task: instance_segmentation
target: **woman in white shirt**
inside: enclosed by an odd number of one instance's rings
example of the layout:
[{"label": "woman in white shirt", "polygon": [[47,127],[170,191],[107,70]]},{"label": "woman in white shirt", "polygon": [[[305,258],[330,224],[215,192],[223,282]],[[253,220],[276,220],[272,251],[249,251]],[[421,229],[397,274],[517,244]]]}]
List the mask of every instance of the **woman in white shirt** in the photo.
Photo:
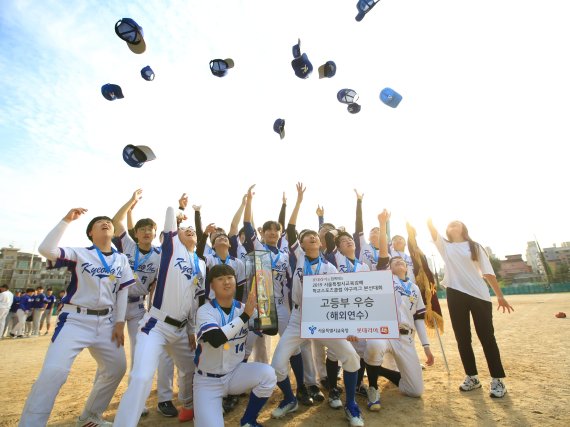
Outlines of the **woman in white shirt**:
[{"label": "woman in white shirt", "polygon": [[503,295],[486,252],[481,246],[470,238],[466,226],[458,221],[451,222],[446,229],[447,240],[439,234],[430,219],[427,224],[434,242],[445,263],[448,308],[461,359],[467,376],[459,388],[463,391],[469,391],[481,387],[479,380],[471,339],[470,314],[473,318],[473,322],[484,352],[492,379],[490,390],[491,397],[503,397],[506,392],[506,387],[502,380],[506,376],[501,361],[498,346],[495,339],[492,318],[492,305],[487,282],[493,289],[500,308],[509,313],[514,310],[507,302]]}]

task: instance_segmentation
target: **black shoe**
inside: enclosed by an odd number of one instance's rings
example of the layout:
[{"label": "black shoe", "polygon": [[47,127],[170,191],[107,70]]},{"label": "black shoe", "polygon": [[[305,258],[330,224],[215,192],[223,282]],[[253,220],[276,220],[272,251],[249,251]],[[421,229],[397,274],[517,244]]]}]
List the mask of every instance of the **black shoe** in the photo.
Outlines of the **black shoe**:
[{"label": "black shoe", "polygon": [[225,414],[226,413],[231,412],[236,406],[239,402],[238,396],[231,395],[227,395],[229,396],[224,397],[222,403],[223,409]]},{"label": "black shoe", "polygon": [[178,411],[171,401],[167,401],[163,402],[159,402],[157,406],[157,409],[163,416],[168,417],[177,417],[178,415]]},{"label": "black shoe", "polygon": [[14,338],[15,336],[15,334],[11,333],[10,332],[10,337]]},{"label": "black shoe", "polygon": [[312,385],[308,387],[308,392],[309,396],[313,399],[314,402],[322,402],[326,399],[324,395],[321,391],[318,386],[314,385]]},{"label": "black shoe", "polygon": [[306,406],[312,406],[314,402],[312,397],[310,396],[306,386],[303,385],[297,389],[296,397],[298,401],[299,402]]},{"label": "black shoe", "polygon": [[320,380],[320,382],[321,386],[326,389],[328,389],[329,385],[328,387],[328,377],[325,377]]}]

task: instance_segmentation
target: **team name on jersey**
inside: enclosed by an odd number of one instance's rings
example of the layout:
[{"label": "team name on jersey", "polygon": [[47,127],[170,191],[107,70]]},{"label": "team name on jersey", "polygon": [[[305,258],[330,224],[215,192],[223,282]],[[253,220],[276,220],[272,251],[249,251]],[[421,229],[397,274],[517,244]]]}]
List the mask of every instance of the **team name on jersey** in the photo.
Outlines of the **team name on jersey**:
[{"label": "team name on jersey", "polygon": [[[178,259],[177,257],[175,262],[174,267],[178,267],[183,275],[185,275],[188,280],[191,280],[193,276],[194,271],[194,267],[192,264],[188,264],[188,261],[184,258],[179,257]],[[198,274],[201,272],[197,272]]]},{"label": "team name on jersey", "polygon": [[103,278],[107,277],[112,274],[119,278],[122,277],[122,266],[112,266],[108,272],[106,268],[101,266],[95,267],[90,263],[86,262],[81,265],[82,269],[82,273],[86,273],[94,277]]}]

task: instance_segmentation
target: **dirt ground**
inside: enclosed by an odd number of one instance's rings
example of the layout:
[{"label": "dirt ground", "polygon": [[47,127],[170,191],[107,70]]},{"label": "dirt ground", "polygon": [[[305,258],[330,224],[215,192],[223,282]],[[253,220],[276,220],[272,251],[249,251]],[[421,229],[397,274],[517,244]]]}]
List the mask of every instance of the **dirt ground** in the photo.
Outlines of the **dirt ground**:
[{"label": "dirt ground", "polygon": [[[568,380],[570,376],[570,318],[560,319],[554,317],[554,312],[563,311],[570,315],[570,293],[554,294],[509,296],[508,300],[516,311],[510,315],[495,313],[495,330],[507,376],[508,394],[502,399],[490,399],[488,392],[490,378],[479,341],[474,337],[474,347],[484,388],[467,393],[458,392],[458,386],[464,375],[448,317],[446,301],[441,301],[446,321],[446,330],[442,338],[451,373],[447,373],[439,344],[435,336],[431,338],[436,364],[424,371],[425,391],[422,398],[417,399],[401,396],[396,387],[381,379],[382,409],[376,413],[367,412],[365,399],[359,396],[358,401],[363,410],[366,425],[527,425],[570,426],[570,388]],[[0,342],[0,372],[2,396],[0,403],[0,426],[13,426],[17,423],[27,395],[40,370],[50,337],[18,339],[5,339]],[[60,391],[49,421],[49,426],[74,426],[89,393],[96,366],[88,351],[84,351],[77,358],[67,381]],[[326,401],[312,407],[300,407],[298,412],[281,420],[271,420],[270,413],[282,397],[277,387],[258,420],[266,426],[347,426],[343,412],[330,409]],[[140,422],[140,426],[158,426],[179,425],[178,419],[166,419],[156,412],[156,392],[154,387],[147,403],[151,413]],[[120,399],[127,386],[126,375],[104,415],[107,420],[113,420]],[[226,416],[226,426],[238,426],[246,403],[246,398],[242,398],[239,407]],[[424,353],[418,345],[421,361]]]}]

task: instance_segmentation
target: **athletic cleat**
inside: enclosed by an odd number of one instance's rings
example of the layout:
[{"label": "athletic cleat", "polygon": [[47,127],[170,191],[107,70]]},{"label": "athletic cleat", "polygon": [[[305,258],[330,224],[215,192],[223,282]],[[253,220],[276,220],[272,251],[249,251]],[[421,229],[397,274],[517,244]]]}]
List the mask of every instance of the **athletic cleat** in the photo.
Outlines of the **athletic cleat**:
[{"label": "athletic cleat", "polygon": [[379,411],[381,408],[380,398],[380,394],[379,390],[374,387],[369,387],[367,391],[367,406],[370,411]]},{"label": "athletic cleat", "polygon": [[189,409],[183,407],[182,406],[178,412],[178,419],[181,423],[182,422],[190,421],[194,419],[194,412],[193,408],[189,408]]},{"label": "athletic cleat", "polygon": [[308,387],[308,392],[309,396],[313,399],[314,402],[322,402],[326,399],[324,395],[318,386],[314,385],[312,385]]},{"label": "athletic cleat", "polygon": [[172,401],[166,401],[164,402],[159,402],[157,406],[157,411],[161,413],[163,416],[168,417],[174,417],[178,416],[179,413],[175,406],[173,405]]},{"label": "athletic cleat", "polygon": [[361,383],[356,389],[356,394],[365,397],[369,396],[367,394],[368,388],[365,384]]},{"label": "athletic cleat", "polygon": [[328,400],[329,402],[329,406],[334,409],[340,409],[343,405],[343,404],[340,398],[340,391],[337,387],[333,388],[329,391],[329,396]]},{"label": "athletic cleat", "polygon": [[298,403],[296,399],[295,400],[288,402],[282,401],[277,408],[272,411],[272,418],[279,419],[290,413],[295,412],[298,408]]},{"label": "athletic cleat", "polygon": [[364,421],[361,414],[360,410],[357,405],[351,405],[345,407],[345,413],[346,417],[349,421],[350,426],[356,427],[360,427],[364,426]]},{"label": "athletic cleat", "polygon": [[240,426],[242,427],[263,427],[262,425],[256,422],[252,423],[247,423]]},{"label": "athletic cleat", "polygon": [[297,388],[296,398],[298,402],[299,402],[306,406],[312,406],[314,403],[313,398],[310,396],[308,391],[305,385],[301,385],[303,386]]},{"label": "athletic cleat", "polygon": [[79,417],[76,423],[76,427],[112,427],[113,423],[107,421],[97,415],[91,415],[84,419]]},{"label": "athletic cleat", "polygon": [[493,378],[491,382],[490,389],[490,397],[495,398],[501,398],[506,394],[507,390],[506,386],[503,382],[501,378]]},{"label": "athletic cleat", "polygon": [[460,391],[470,391],[481,387],[481,384],[477,376],[471,376],[467,375],[463,383],[459,386]]}]

